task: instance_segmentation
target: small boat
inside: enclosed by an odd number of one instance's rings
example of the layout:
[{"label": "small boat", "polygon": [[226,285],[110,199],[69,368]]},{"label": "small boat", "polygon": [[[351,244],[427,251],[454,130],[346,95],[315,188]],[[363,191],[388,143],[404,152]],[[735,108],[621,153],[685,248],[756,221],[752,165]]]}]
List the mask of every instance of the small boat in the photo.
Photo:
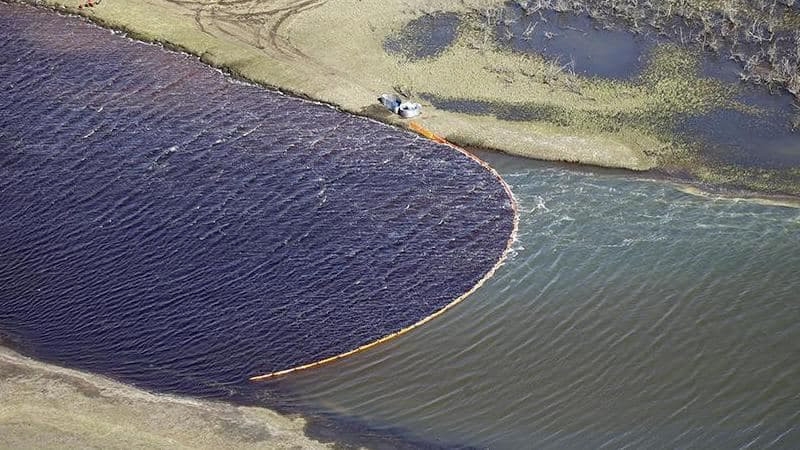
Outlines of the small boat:
[{"label": "small boat", "polygon": [[409,102],[404,102],[400,104],[398,113],[401,117],[406,118],[414,117],[420,115],[421,111],[421,106],[419,103]]},{"label": "small boat", "polygon": [[399,115],[404,118],[411,118],[420,115],[421,111],[421,104],[407,101],[396,95],[392,94],[382,94],[378,99],[381,104],[394,113]]}]

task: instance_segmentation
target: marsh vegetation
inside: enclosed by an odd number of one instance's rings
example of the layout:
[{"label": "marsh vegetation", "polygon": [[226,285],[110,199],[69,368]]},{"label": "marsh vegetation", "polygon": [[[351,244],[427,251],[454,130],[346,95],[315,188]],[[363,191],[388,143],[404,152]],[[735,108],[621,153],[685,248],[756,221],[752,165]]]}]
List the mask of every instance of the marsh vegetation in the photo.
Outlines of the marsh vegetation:
[{"label": "marsh vegetation", "polygon": [[[545,123],[571,134],[628,136],[646,156],[657,162],[653,165],[674,174],[689,174],[713,185],[773,192],[797,192],[798,174],[795,168],[800,157],[799,112],[796,84],[800,34],[796,29],[797,8],[794,4],[754,2],[662,2],[635,2],[524,0],[480,7],[462,16],[460,41],[455,43],[452,54],[472,50],[473,60],[499,81],[491,93],[485,91],[476,98],[447,89],[419,93],[437,109],[493,118],[503,122]],[[649,144],[642,136],[654,138]]]},{"label": "marsh vegetation", "polygon": [[[742,80],[765,84],[773,88],[782,88],[800,97],[800,4],[794,0],[669,0],[661,1],[639,0],[517,0],[513,3],[528,15],[544,19],[546,11],[568,12],[587,15],[597,21],[598,25],[607,28],[623,27],[639,34],[654,34],[687,47],[715,52],[740,64]],[[495,8],[486,12],[487,17],[494,17],[505,26],[509,38],[513,34],[503,9]],[[535,21],[525,33],[529,35],[536,28]]]}]

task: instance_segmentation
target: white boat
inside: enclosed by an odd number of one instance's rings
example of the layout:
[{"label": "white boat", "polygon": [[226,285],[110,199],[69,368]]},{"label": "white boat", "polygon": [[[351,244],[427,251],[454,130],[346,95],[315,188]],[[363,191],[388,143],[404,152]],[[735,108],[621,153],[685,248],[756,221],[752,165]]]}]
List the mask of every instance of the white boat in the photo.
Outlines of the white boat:
[{"label": "white boat", "polygon": [[392,94],[382,94],[378,99],[385,107],[394,113],[399,115],[404,118],[414,117],[420,115],[421,111],[421,105],[418,103],[407,101],[396,95]]},{"label": "white boat", "polygon": [[408,118],[413,117],[420,115],[421,111],[421,106],[419,103],[409,102],[408,101],[400,104],[398,114],[404,118]]}]

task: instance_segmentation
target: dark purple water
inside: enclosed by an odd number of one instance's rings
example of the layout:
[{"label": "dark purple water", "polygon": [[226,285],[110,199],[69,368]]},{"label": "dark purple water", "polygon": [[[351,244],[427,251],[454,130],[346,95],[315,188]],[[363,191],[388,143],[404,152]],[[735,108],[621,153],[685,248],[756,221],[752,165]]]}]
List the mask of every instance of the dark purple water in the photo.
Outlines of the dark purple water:
[{"label": "dark purple water", "polygon": [[80,21],[21,6],[0,3],[0,232],[0,334],[23,351],[38,358],[96,372],[155,390],[213,397],[239,397],[248,389],[247,377],[292,367],[346,351],[419,321],[470,289],[501,256],[512,228],[511,204],[498,180],[477,163],[451,149],[380,124],[230,80],[192,58],[135,42]]}]

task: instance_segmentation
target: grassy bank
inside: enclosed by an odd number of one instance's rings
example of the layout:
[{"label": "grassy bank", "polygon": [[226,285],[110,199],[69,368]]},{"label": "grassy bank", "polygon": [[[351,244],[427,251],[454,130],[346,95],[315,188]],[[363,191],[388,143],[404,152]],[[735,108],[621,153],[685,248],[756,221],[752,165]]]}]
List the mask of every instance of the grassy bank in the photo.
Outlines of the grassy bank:
[{"label": "grassy bank", "polygon": [[[421,93],[441,99],[476,101],[518,110],[549,111],[546,120],[508,120],[496,108],[489,114],[472,114],[435,107],[435,102],[424,102],[424,113],[419,123],[458,144],[494,149],[526,157],[641,170],[664,168],[690,173],[712,183],[738,173],[735,185],[760,189],[764,186],[750,181],[764,179],[729,167],[710,167],[671,132],[671,124],[681,115],[701,114],[717,107],[746,108],[732,100],[735,88],[701,75],[696,52],[677,46],[661,48],[647,64],[643,77],[629,81],[611,81],[578,76],[566,66],[535,55],[512,52],[497,44],[493,34],[506,3],[500,0],[424,1],[387,2],[379,0],[281,0],[266,2],[255,0],[105,0],[91,8],[78,9],[79,0],[37,0],[42,4],[85,15],[106,26],[127,31],[134,38],[158,42],[199,56],[205,62],[252,81],[401,126],[407,123],[376,105],[378,94],[396,91],[420,99]],[[435,57],[415,59],[385,51],[384,42],[401,34],[410,21],[444,12],[458,15],[462,18],[455,41]],[[642,16],[607,2],[525,2],[524,7],[586,8],[599,17],[623,17],[635,26]],[[719,11],[735,3],[696,1],[653,12],[650,16],[680,18],[706,17],[696,11]],[[800,194],[800,188],[777,177],[765,190]]]},{"label": "grassy bank", "polygon": [[[333,104],[345,110],[398,124],[403,121],[374,107],[377,95],[404,87],[412,91],[452,93],[478,98],[492,92],[492,99],[537,95],[554,98],[560,94],[550,85],[533,80],[508,86],[488,66],[503,64],[521,64],[528,60],[511,57],[499,51],[471,49],[463,38],[443,59],[410,63],[387,54],[382,47],[385,37],[403,27],[407,22],[427,12],[453,8],[453,2],[383,2],[376,0],[250,2],[171,2],[160,0],[106,0],[96,7],[79,9],[75,0],[46,0],[46,4],[73,13],[86,15],[106,26],[127,31],[137,39],[159,42],[200,56],[203,61],[225,69],[235,75],[298,95]],[[484,146],[533,157],[643,170],[655,167],[657,162],[645,152],[660,145],[651,138],[633,130],[617,133],[596,133],[565,129],[534,123],[507,123],[492,117],[479,118],[441,111],[429,106],[420,121],[426,127],[462,143],[480,142]],[[485,2],[474,1],[456,5],[456,12],[468,13],[481,7]],[[478,56],[487,60],[485,64],[467,63]]]}]

